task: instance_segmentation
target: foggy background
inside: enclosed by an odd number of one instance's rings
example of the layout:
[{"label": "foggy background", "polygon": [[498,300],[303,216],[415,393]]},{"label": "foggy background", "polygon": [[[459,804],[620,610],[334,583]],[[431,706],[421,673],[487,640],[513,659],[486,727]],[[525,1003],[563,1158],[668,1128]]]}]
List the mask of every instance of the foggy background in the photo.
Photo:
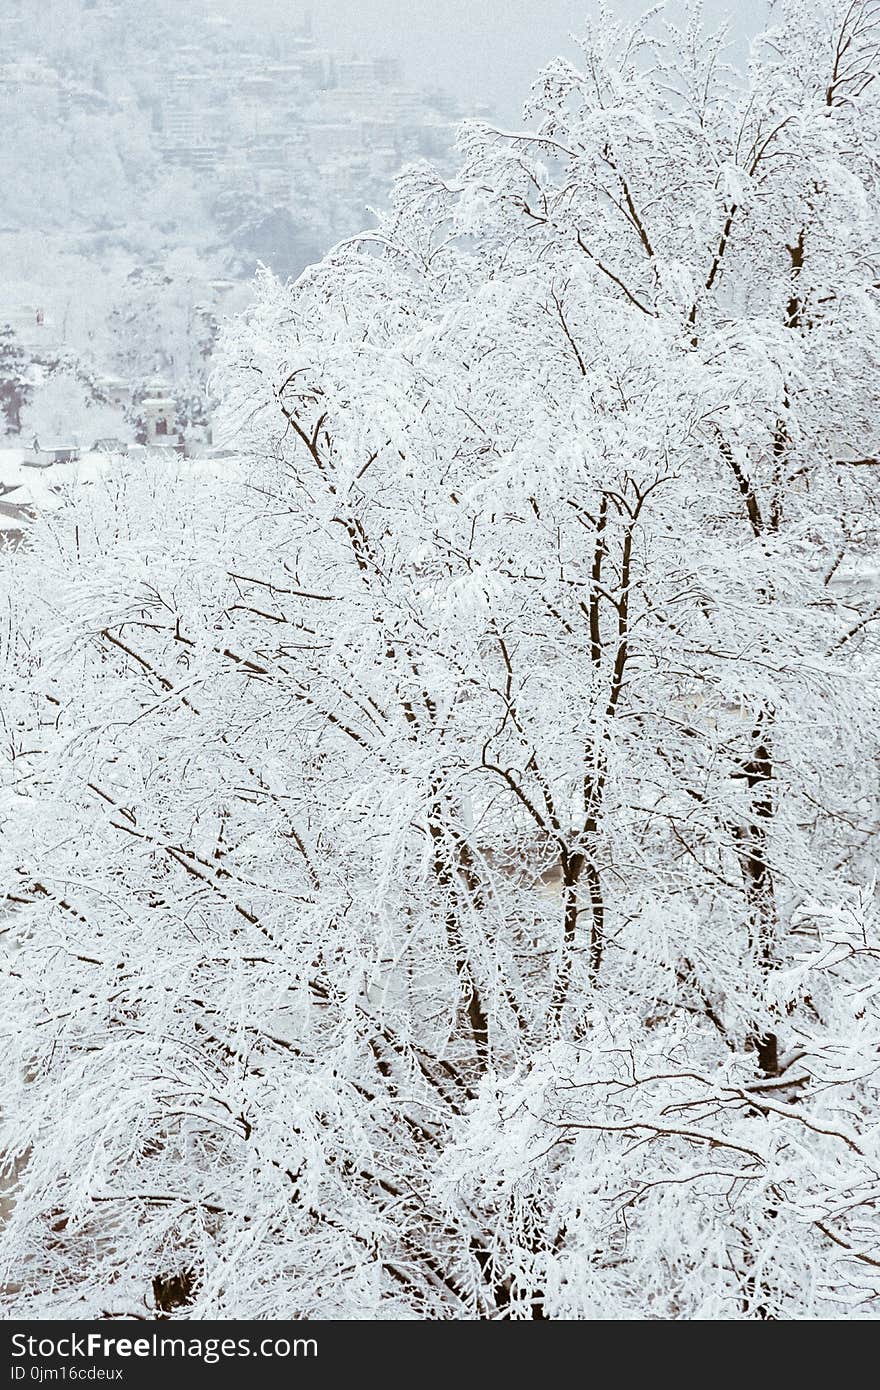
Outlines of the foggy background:
[{"label": "foggy background", "polygon": [[[110,448],[161,447],[192,455],[217,446],[211,369],[222,324],[249,303],[257,266],[292,280],[338,241],[376,224],[399,170],[421,159],[452,171],[460,122],[470,116],[516,129],[540,69],[559,55],[580,61],[575,36],[602,11],[595,0],[0,0],[0,525],[0,538],[27,525],[29,510],[51,502],[52,477],[43,468],[65,467]],[[741,66],[771,7],[769,0],[707,0],[703,14],[715,26],[732,12],[730,61]],[[645,0],[610,0],[608,13],[631,20],[647,10]]]},{"label": "foggy background", "polygon": [[[586,15],[597,15],[600,6],[587,0],[323,0],[312,5],[280,0],[221,0],[226,13],[252,13],[260,22],[278,26],[310,13],[316,39],[348,56],[398,56],[411,80],[448,89],[465,105],[476,102],[492,104],[501,119],[516,119],[541,66],[556,55],[574,52],[570,36],[580,28]],[[707,18],[731,17],[737,58],[744,55],[749,39],[761,28],[770,7],[768,0],[706,0],[703,9]],[[610,0],[608,8],[615,14],[634,18],[652,7],[644,0]]]}]

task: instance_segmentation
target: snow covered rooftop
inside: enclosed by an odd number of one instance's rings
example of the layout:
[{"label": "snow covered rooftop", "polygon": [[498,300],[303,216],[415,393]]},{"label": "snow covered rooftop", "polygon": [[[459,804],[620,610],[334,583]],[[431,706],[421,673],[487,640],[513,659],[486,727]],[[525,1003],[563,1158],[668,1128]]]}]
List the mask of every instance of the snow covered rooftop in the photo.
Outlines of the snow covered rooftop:
[{"label": "snow covered rooftop", "polygon": [[32,452],[21,448],[0,449],[0,502],[17,507],[25,506],[46,509],[57,507],[59,503],[58,489],[70,484],[80,484],[94,481],[106,472],[110,463],[109,456],[103,453],[89,451],[84,453],[74,462],[53,465],[47,468],[33,468]]}]

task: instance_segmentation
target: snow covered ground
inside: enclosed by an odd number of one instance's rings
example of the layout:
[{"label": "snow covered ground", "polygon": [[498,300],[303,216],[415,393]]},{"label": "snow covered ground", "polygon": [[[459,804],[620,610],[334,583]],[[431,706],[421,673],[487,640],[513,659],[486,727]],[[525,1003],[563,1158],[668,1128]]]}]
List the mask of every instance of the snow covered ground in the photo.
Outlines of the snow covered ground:
[{"label": "snow covered ground", "polygon": [[110,456],[97,452],[86,452],[75,462],[39,468],[27,463],[29,452],[21,448],[0,448],[0,531],[20,530],[22,523],[28,517],[21,512],[52,509],[60,504],[60,491],[71,485],[85,484],[94,481],[105,473],[110,463]]},{"label": "snow covered ground", "polygon": [[[105,476],[114,465],[114,455],[100,451],[85,451],[76,462],[37,467],[30,463],[31,451],[18,447],[0,447],[0,542],[17,543],[37,512],[51,510],[60,506],[69,489],[90,484]],[[229,449],[210,450],[185,460],[173,450],[148,450],[133,445],[129,456],[168,455],[167,461],[176,468],[185,463],[196,475],[233,478],[237,473],[238,459]]]}]

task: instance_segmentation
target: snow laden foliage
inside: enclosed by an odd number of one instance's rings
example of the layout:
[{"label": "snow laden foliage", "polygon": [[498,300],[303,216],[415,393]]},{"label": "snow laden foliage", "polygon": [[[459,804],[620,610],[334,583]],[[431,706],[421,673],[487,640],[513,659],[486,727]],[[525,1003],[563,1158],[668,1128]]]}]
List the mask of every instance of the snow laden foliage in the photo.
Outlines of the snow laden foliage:
[{"label": "snow laden foliage", "polygon": [[629,29],[606,13],[586,35],[577,65],[556,61],[536,82],[524,132],[466,126],[454,182],[421,164],[398,181],[391,215],[286,288],[265,276],[249,313],[229,330],[219,385],[243,455],[225,474],[132,462],[35,526],[31,543],[3,560],[3,836],[8,1303],[20,1315],[168,1312],[181,1317],[750,1319],[873,1318],[880,1306],[880,926],[871,867],[877,844],[877,266],[878,6],[850,5],[788,4],[739,75],[725,67],[723,36],[653,18]]}]

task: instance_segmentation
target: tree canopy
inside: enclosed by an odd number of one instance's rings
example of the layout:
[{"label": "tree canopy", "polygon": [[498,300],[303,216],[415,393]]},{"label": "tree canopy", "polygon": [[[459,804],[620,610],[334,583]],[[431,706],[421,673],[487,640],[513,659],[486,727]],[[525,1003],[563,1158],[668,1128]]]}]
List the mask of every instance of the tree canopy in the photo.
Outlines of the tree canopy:
[{"label": "tree canopy", "polygon": [[17,1184],[5,1242],[16,1311],[125,1311],[173,1279],[182,1316],[446,1318],[873,1318],[880,1289],[877,964],[880,942],[872,869],[877,832],[877,364],[877,84],[880,6],[794,0],[754,45],[747,72],[726,66],[724,33],[651,15],[631,26],[605,12],[584,36],[577,64],[557,60],[538,77],[521,131],[466,124],[454,180],[421,163],[400,176],[389,215],[286,286],[263,273],[251,309],[229,326],[215,385],[241,458],[216,466],[120,464],[83,507],[55,510],[3,564],[1,864],[10,1028],[2,1105]]}]

